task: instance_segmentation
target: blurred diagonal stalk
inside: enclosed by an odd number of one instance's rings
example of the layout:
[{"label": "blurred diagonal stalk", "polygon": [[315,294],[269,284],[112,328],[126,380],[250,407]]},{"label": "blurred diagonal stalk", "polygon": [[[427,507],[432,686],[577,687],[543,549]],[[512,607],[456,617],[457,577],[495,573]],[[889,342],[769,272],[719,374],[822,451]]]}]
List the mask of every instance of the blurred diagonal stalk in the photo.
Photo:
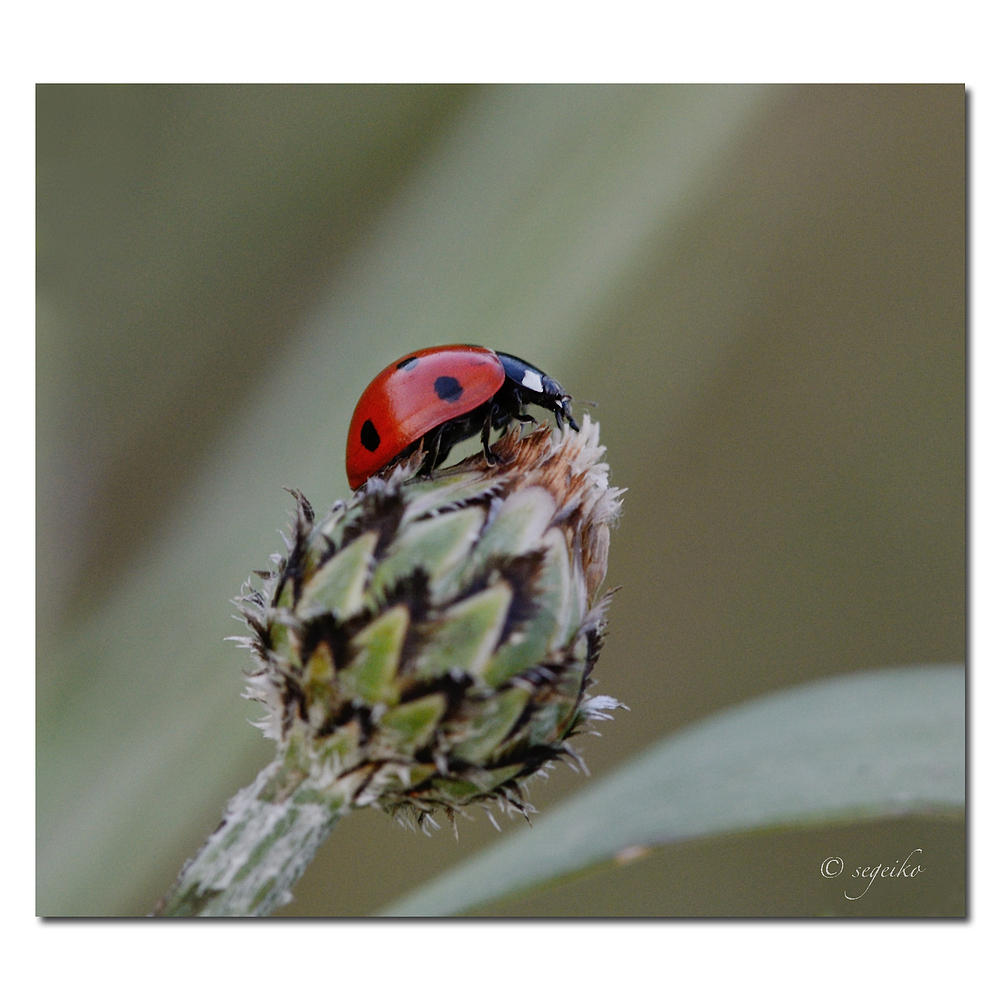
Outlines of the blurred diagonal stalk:
[{"label": "blurred diagonal stalk", "polygon": [[[163,525],[144,562],[123,573],[117,591],[69,636],[39,636],[38,911],[49,914],[141,913],[143,894],[154,888],[234,784],[260,763],[261,752],[235,700],[233,660],[221,647],[220,599],[244,576],[247,552],[265,550],[276,520],[275,484],[294,481],[311,497],[331,497],[344,488],[338,459],[356,393],[385,361],[416,345],[473,340],[524,355],[555,371],[656,240],[691,213],[721,155],[767,105],[773,92],[765,88],[487,88],[462,114],[368,231],[366,239],[340,271],[336,292],[304,323],[285,358],[275,361],[216,456],[190,490],[188,503]],[[714,356],[718,345],[704,336],[687,345],[698,356]]]}]

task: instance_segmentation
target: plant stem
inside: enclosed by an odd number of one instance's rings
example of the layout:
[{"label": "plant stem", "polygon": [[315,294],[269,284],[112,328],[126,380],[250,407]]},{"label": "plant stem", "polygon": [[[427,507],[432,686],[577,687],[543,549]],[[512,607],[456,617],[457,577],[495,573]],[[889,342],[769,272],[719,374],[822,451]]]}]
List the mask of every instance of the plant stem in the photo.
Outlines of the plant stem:
[{"label": "plant stem", "polygon": [[171,892],[158,903],[152,916],[266,916],[292,899],[289,892],[339,818],[349,810],[353,792],[364,779],[357,772],[323,780],[321,785],[296,767],[288,753],[261,771],[254,783],[238,793],[228,804],[222,822],[199,853],[185,866]]}]

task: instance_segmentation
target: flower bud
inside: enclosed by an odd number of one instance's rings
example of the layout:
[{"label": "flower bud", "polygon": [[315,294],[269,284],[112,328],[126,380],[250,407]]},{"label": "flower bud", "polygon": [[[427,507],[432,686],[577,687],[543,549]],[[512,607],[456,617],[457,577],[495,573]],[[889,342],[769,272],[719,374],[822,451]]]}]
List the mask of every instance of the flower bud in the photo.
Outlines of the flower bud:
[{"label": "flower bud", "polygon": [[417,458],[367,482],[348,503],[338,503],[319,521],[300,492],[292,537],[262,591],[248,590],[237,600],[252,631],[248,644],[256,658],[247,696],[264,703],[268,713],[259,726],[298,762],[282,774],[282,795],[325,768],[333,781],[352,776],[345,808],[372,805],[425,823],[438,808],[450,816],[473,803],[496,803],[503,810],[529,811],[521,783],[562,755],[578,759],[566,739],[618,702],[585,694],[599,652],[607,599],[597,599],[607,566],[609,527],[618,516],[621,490],[610,488],[597,426],[585,417],[580,433],[542,428],[528,435],[507,434],[495,445],[499,462],[490,468],[481,455],[429,477],[409,478]]},{"label": "flower bud", "polygon": [[247,695],[267,707],[259,726],[279,744],[277,758],[229,802],[222,822],[154,911],[161,916],[266,915],[290,900],[290,890],[338,818],[356,807],[376,806],[426,830],[438,809],[451,819],[473,803],[528,814],[523,782],[561,757],[582,762],[566,739],[620,705],[614,698],[586,694],[599,651],[608,596],[597,596],[606,572],[610,526],[619,514],[621,490],[610,488],[597,426],[584,417],[580,432],[542,428],[526,436],[508,432],[495,446],[497,462],[491,467],[482,455],[428,476],[415,476],[421,454],[368,481],[347,503],[339,502],[320,520],[299,492],[291,539],[259,591],[247,585],[237,601],[251,633],[240,641],[254,653]]}]

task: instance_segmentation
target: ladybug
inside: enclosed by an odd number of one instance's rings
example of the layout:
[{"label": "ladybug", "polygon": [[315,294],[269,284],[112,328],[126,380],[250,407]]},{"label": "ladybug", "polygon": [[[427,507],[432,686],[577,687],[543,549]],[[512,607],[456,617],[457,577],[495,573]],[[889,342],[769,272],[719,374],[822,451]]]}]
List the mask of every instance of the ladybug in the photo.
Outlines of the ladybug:
[{"label": "ladybug", "polygon": [[385,368],[365,389],[355,409],[350,425],[346,453],[346,468],[350,488],[355,489],[392,462],[414,451],[422,441],[427,456],[420,471],[429,472],[445,461],[453,445],[480,432],[485,456],[490,465],[497,461],[489,445],[490,431],[505,427],[513,420],[535,423],[535,418],[522,411],[525,405],[534,404],[552,411],[560,429],[564,420],[578,432],[569,404],[571,399],[558,382],[521,358],[473,345],[454,345],[426,348],[407,355]]}]

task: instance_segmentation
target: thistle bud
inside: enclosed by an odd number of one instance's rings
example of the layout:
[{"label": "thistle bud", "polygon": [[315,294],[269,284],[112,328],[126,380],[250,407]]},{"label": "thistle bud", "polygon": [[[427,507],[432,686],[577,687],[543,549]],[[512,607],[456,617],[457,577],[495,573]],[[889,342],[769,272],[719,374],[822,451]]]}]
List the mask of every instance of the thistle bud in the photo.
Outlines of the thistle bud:
[{"label": "thistle bud", "polygon": [[[237,602],[251,633],[243,642],[254,654],[247,695],[266,706],[260,728],[279,745],[277,760],[231,802],[222,825],[185,871],[163,911],[169,913],[267,912],[289,898],[289,888],[339,815],[370,804],[426,828],[438,810],[451,819],[475,803],[528,814],[524,782],[562,757],[580,761],[567,739],[620,704],[614,698],[586,694],[600,648],[608,597],[598,597],[607,566],[609,528],[619,514],[621,490],[610,488],[597,426],[584,416],[580,432],[544,427],[526,436],[509,432],[496,445],[496,465],[479,456],[430,476],[413,477],[420,455],[369,481],[319,519],[299,492],[291,539],[259,590],[247,586]],[[232,857],[234,846],[244,843],[240,862]]]}]

